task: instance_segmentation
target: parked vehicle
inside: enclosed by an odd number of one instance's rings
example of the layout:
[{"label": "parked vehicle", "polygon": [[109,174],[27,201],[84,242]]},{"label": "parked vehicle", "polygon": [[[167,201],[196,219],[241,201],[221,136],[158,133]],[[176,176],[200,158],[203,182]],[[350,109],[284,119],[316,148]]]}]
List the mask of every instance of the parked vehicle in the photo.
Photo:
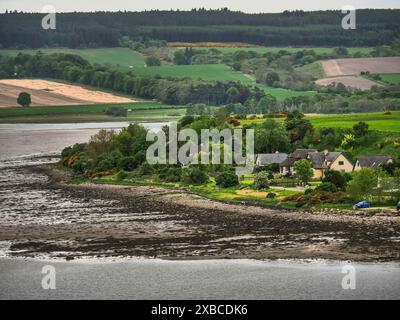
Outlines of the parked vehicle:
[{"label": "parked vehicle", "polygon": [[360,202],[354,205],[353,208],[354,209],[362,209],[369,208],[371,207],[371,203],[370,203],[366,201],[362,201],[364,202]]},{"label": "parked vehicle", "polygon": [[400,200],[399,200],[396,207],[397,211],[400,211]]}]

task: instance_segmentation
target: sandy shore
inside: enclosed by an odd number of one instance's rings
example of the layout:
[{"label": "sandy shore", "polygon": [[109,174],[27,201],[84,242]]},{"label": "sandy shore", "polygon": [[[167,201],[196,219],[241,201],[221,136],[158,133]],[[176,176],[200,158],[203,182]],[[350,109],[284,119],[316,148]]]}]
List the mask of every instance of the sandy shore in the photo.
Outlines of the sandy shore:
[{"label": "sandy shore", "polygon": [[[155,257],[163,259],[227,259],[240,258],[263,259],[320,259],[366,261],[400,261],[400,218],[393,215],[386,215],[370,217],[361,212],[314,212],[279,210],[258,206],[223,203],[180,191],[156,187],[138,186],[133,187],[85,184],[77,186],[65,184],[63,174],[46,166],[21,169],[21,174],[32,174],[40,176],[40,181],[33,184],[21,183],[24,188],[28,187],[41,193],[41,197],[51,197],[53,205],[43,201],[37,205],[30,202],[23,212],[30,211],[35,214],[24,216],[11,216],[0,224],[0,241],[11,241],[10,256],[46,256],[71,259],[82,257]],[[18,207],[22,210],[24,203],[19,203]]]}]

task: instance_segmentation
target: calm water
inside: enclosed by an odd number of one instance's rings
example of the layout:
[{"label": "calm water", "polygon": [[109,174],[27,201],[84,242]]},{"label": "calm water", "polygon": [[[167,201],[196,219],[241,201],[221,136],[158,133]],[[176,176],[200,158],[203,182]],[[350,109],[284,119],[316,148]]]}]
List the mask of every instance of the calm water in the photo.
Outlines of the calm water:
[{"label": "calm water", "polygon": [[[342,290],[342,272],[343,262],[301,262],[297,261],[281,262],[268,262],[241,260],[219,261],[184,261],[137,260],[114,262],[53,262],[13,259],[0,259],[0,299],[175,299],[400,299],[400,264],[389,263],[373,264],[355,264],[356,276],[356,290]],[[42,275],[41,270],[44,265],[53,265],[56,269],[56,290],[46,291],[41,288]]]}]

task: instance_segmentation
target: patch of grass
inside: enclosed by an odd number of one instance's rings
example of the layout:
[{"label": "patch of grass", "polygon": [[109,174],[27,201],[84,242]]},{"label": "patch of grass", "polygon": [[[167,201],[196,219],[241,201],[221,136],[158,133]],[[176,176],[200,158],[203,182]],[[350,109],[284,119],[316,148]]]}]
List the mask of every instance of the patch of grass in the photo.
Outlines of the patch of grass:
[{"label": "patch of grass", "polygon": [[392,74],[380,74],[380,76],[383,82],[393,85],[400,85],[400,73],[394,73]]},{"label": "patch of grass", "polygon": [[10,50],[0,50],[0,55],[16,56],[20,52],[28,54],[35,54],[38,50],[46,54],[57,53],[67,53],[79,55],[93,64],[109,64],[118,67],[119,69],[127,71],[133,69],[130,67],[143,67],[145,64],[145,59],[143,55],[137,52],[127,48],[107,48],[85,49],[54,48],[40,48],[42,49]]},{"label": "patch of grass", "polygon": [[325,78],[326,74],[325,74],[324,70],[320,61],[317,61],[299,68],[300,71],[302,71],[306,72],[310,74],[314,77],[318,79]]}]

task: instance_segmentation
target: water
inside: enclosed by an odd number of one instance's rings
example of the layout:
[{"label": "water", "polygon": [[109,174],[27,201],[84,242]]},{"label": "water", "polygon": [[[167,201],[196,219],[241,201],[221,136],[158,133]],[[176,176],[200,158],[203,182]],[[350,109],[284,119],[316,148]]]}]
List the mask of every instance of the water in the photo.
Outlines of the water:
[{"label": "water", "polygon": [[[354,264],[356,271],[356,290],[346,290],[342,289],[342,280],[345,275],[341,273],[344,263],[317,261],[313,262],[285,261],[266,262],[245,260],[171,261],[149,260],[131,260],[115,262],[94,261],[84,262],[63,262],[10,259],[0,259],[0,299],[170,299],[234,299],[395,299],[400,299],[400,269],[398,264],[391,263],[371,264]],[[56,290],[43,290],[41,286],[42,277],[41,270],[44,265],[53,265],[56,269]]]}]

